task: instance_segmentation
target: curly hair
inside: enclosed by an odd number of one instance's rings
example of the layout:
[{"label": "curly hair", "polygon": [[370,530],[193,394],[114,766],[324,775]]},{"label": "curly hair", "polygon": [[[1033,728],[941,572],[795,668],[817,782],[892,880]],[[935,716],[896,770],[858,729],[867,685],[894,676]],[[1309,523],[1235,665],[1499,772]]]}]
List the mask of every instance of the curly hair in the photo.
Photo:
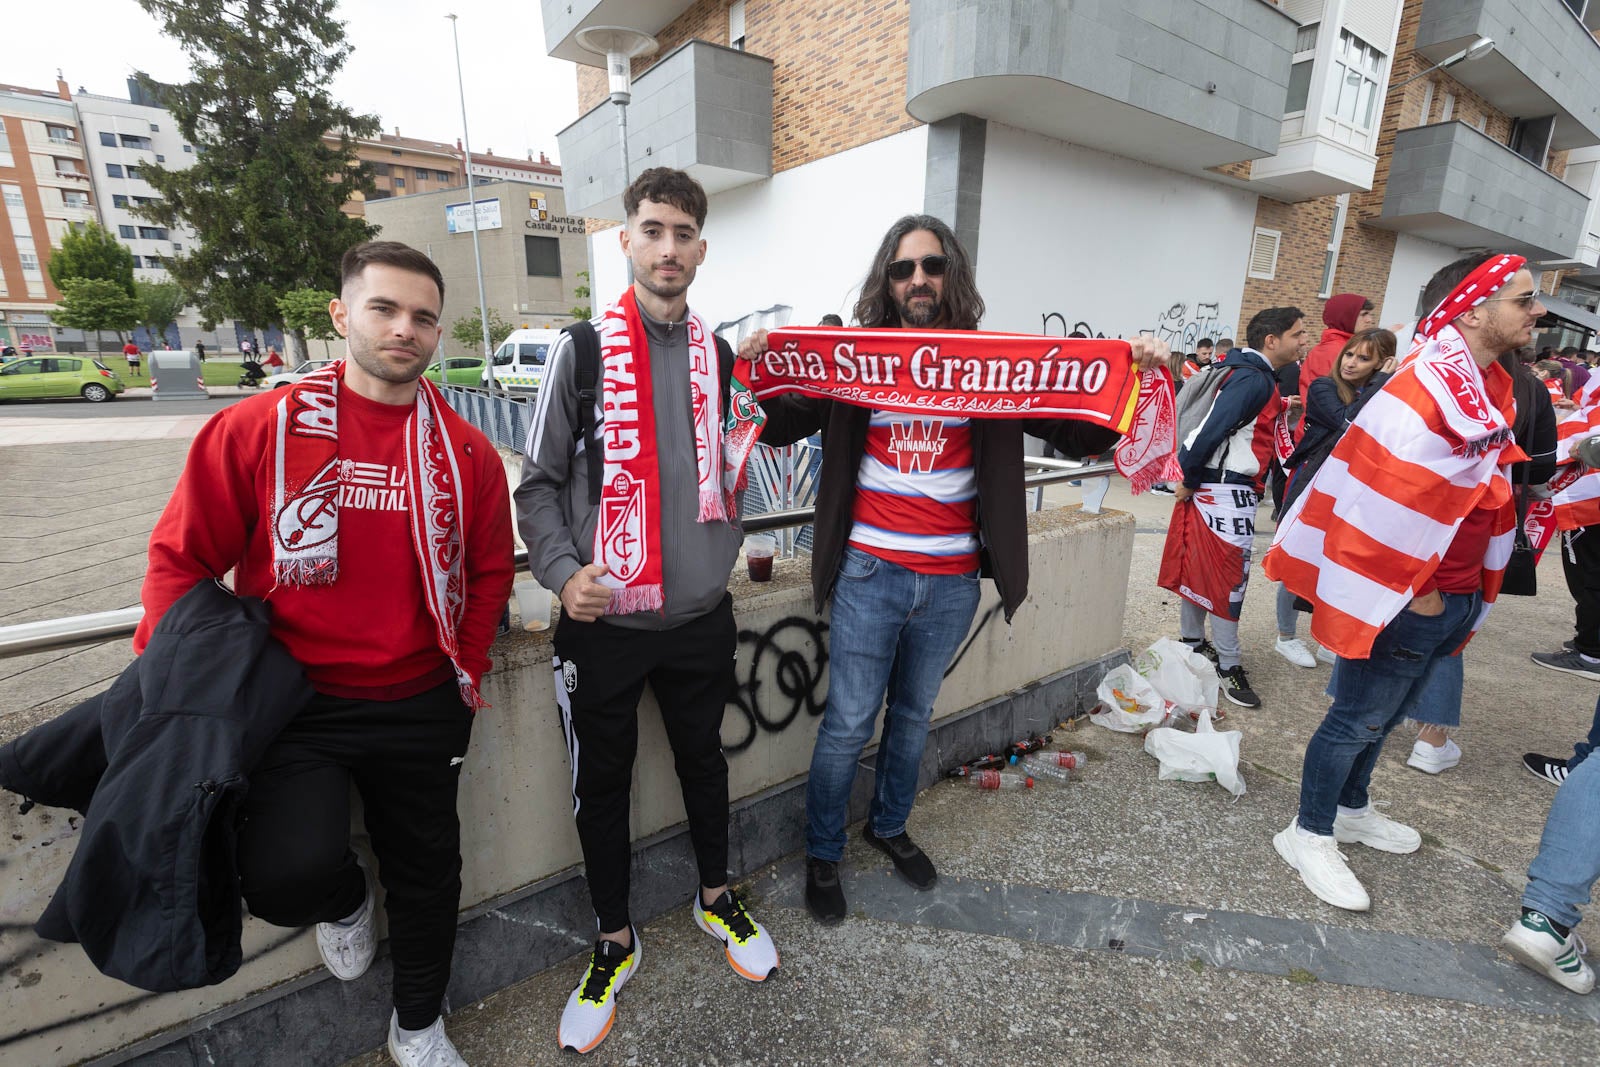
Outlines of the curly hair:
[{"label": "curly hair", "polygon": [[636,216],[641,202],[647,200],[670,205],[694,217],[698,228],[703,229],[708,205],[703,187],[693,178],[683,171],[665,167],[657,167],[644,170],[625,190],[623,203],[626,216],[630,221]]},{"label": "curly hair", "polygon": [[907,234],[918,231],[930,231],[938,240],[942,250],[950,261],[943,280],[942,307],[947,328],[974,330],[985,313],[985,303],[976,289],[972,262],[948,225],[933,215],[919,214],[904,216],[893,224],[881,242],[860,292],[853,314],[858,326],[873,328],[901,326],[899,313],[891,293],[887,269],[902,240]]}]

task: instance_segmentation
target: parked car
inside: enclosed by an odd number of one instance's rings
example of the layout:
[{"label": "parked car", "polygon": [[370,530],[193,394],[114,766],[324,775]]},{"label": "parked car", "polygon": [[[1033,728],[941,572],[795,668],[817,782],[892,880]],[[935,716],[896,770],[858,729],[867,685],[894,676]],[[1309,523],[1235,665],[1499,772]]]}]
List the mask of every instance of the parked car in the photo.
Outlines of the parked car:
[{"label": "parked car", "polygon": [[296,369],[266,376],[260,383],[262,387],[270,389],[288,386],[296,383],[306,376],[316,371],[332,365],[336,360],[331,359],[307,361]]},{"label": "parked car", "polygon": [[[443,360],[443,379],[445,384],[470,386],[482,384],[484,361],[482,357],[448,357]],[[436,362],[429,365],[422,375],[438,383],[441,379],[440,363]]]},{"label": "parked car", "polygon": [[104,402],[124,392],[126,387],[120,377],[106,365],[91,357],[75,356],[49,356],[20,359],[0,366],[0,399],[81,397],[92,402]]},{"label": "parked car", "polygon": [[511,332],[495,351],[492,368],[485,368],[480,377],[480,384],[488,388],[491,370],[496,382],[509,392],[536,392],[542,380],[547,355],[560,334],[559,330],[518,329]]}]

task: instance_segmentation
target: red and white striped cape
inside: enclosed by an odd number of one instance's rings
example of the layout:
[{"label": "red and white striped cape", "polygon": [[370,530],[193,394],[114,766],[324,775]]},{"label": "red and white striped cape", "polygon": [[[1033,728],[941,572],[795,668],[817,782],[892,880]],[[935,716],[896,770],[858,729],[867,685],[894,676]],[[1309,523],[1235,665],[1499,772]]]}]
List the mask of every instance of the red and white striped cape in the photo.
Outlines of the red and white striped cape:
[{"label": "red and white striped cape", "polygon": [[1574,442],[1600,433],[1600,373],[1575,393],[1576,410],[1567,414],[1557,425],[1557,459],[1561,465],[1551,483],[1558,529],[1572,530],[1600,523],[1600,472],[1567,458]]},{"label": "red and white striped cape", "polygon": [[1343,658],[1367,658],[1378,634],[1430,582],[1464,518],[1480,505],[1496,509],[1483,570],[1484,609],[1473,625],[1477,632],[1498,592],[1514,538],[1515,511],[1505,465],[1525,458],[1511,435],[1515,409],[1511,376],[1496,362],[1482,372],[1457,329],[1445,325],[1432,340],[1421,338],[1391,380],[1368,402],[1280,524],[1263,565],[1267,575],[1314,604],[1311,628],[1316,640]]}]

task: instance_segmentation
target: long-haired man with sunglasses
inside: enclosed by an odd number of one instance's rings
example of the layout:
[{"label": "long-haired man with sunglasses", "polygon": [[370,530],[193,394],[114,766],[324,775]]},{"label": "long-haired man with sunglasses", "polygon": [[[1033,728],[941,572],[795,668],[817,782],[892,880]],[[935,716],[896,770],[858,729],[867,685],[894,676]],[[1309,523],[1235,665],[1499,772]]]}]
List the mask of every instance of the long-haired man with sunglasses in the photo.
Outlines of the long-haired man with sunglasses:
[{"label": "long-haired man with sunglasses", "polygon": [[[1023,459],[1023,432],[1043,437],[1065,454],[1080,457],[1108,450],[1117,432],[1069,420],[972,419],[898,414],[790,393],[763,401],[768,417],[762,443],[782,444],[821,430],[823,459],[816,503],[812,571],[816,610],[832,595],[828,695],[810,769],[807,797],[807,905],[819,923],[841,922],[847,908],[837,869],[846,841],[848,806],[858,761],[888,697],[865,841],[888,854],[897,870],[919,890],[935,884],[936,867],[906,833],[933,704],[946,669],[970,627],[979,598],[980,570],[995,579],[1007,621],[1027,594],[1028,571]],[[969,257],[944,221],[914,214],[894,223],[877,249],[853,312],[860,328],[975,330],[985,311]],[[1166,345],[1141,337],[1133,346],[1145,367],[1166,360]],[[765,349],[764,331],[745,339],[740,353],[752,357]]]}]

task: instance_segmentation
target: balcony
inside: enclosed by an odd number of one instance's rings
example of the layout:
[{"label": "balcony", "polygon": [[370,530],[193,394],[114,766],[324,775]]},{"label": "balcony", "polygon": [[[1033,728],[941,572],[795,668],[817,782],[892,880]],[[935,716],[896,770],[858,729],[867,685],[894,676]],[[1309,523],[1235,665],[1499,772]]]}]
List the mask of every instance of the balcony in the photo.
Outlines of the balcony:
[{"label": "balcony", "polygon": [[605,58],[582,47],[577,40],[578,31],[593,26],[622,26],[655,35],[693,5],[693,0],[540,0],[547,53],[552,57],[590,66],[605,67]]},{"label": "balcony", "polygon": [[1285,134],[1278,152],[1271,157],[1255,160],[1251,167],[1249,187],[1252,191],[1285,202],[1298,202],[1325,196],[1372,189],[1377,156],[1322,134],[1288,136],[1290,120],[1299,126],[1303,120],[1297,117],[1285,122]]},{"label": "balcony", "polygon": [[1574,150],[1569,154],[1565,178],[1566,183],[1589,197],[1590,202],[1576,252],[1570,257],[1541,264],[1548,269],[1577,270],[1581,276],[1587,276],[1592,285],[1595,277],[1600,276],[1600,146]]},{"label": "balcony", "polygon": [[1449,75],[1516,119],[1556,115],[1551,147],[1557,150],[1600,144],[1600,43],[1562,0],[1425,0],[1417,33],[1417,51],[1435,63],[1468,46],[1480,35],[1494,39],[1494,52],[1449,68]]},{"label": "balcony", "polygon": [[1192,173],[1223,164],[1269,156],[1278,149],[1297,22],[1265,0],[1206,0],[1202,3],[1131,0],[1115,4],[1096,0],[911,0],[907,92],[909,113],[928,124],[963,112],[1103,151]]},{"label": "balcony", "polygon": [[[628,115],[629,172],[635,176],[648,167],[667,166],[686,170],[711,194],[770,177],[773,151],[773,61],[702,41],[689,41],[668,53],[635,81]],[[615,106],[607,99],[558,134],[566,208],[571,215],[622,220],[621,196],[624,192]]]},{"label": "balcony", "polygon": [[1570,258],[1577,253],[1590,203],[1587,196],[1471,127],[1455,121],[1400,131],[1396,138],[1381,216],[1368,223],[1459,248],[1485,248],[1522,253],[1539,262]]}]

